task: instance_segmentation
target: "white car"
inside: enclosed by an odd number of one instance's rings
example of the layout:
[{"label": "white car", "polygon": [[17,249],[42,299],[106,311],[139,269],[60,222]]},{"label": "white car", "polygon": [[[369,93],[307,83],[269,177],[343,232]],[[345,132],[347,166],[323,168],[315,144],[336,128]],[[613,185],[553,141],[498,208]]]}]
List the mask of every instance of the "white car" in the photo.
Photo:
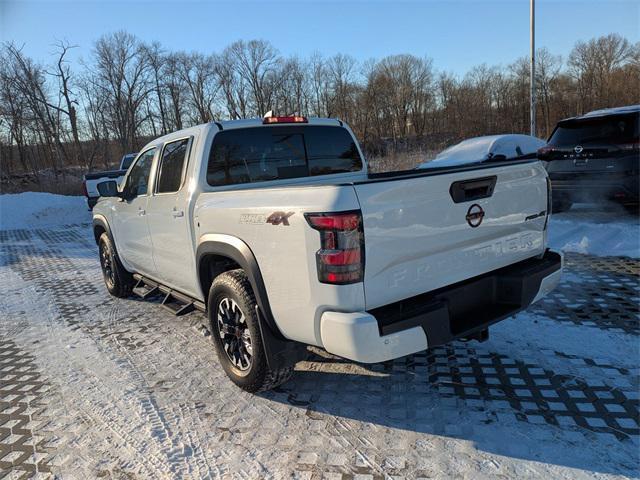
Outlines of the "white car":
[{"label": "white car", "polygon": [[537,150],[547,143],[543,140],[529,135],[517,134],[503,134],[471,138],[449,147],[438,154],[435,159],[421,164],[416,168],[423,168],[427,166],[461,165],[489,160],[495,161],[506,160],[511,160],[519,158],[536,158]]},{"label": "white car", "polygon": [[363,363],[380,362],[407,355],[460,338],[486,340],[489,326],[520,311],[549,292],[560,280],[562,256],[547,249],[549,186],[547,173],[538,161],[520,160],[418,170],[388,174],[368,174],[364,157],[349,127],[339,120],[296,117],[271,117],[199,125],[156,139],[143,148],[120,186],[114,181],[99,183],[101,197],[93,211],[93,228],[107,290],[117,297],[164,295],[163,305],[179,315],[195,308],[208,312],[213,341],[223,368],[236,385],[253,392],[274,387],[290,377],[294,363],[305,355],[307,344],[321,347],[333,354]]}]

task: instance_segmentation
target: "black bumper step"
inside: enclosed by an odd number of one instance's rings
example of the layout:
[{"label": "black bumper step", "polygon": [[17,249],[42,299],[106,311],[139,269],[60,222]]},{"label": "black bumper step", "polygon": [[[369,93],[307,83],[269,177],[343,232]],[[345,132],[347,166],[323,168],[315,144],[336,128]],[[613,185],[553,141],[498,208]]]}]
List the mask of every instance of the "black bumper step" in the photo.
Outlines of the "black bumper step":
[{"label": "black bumper step", "polygon": [[394,333],[418,326],[422,327],[427,337],[430,347],[445,344],[455,339],[475,337],[492,324],[515,314],[529,306],[539,290],[542,280],[561,268],[561,257],[558,253],[547,250],[542,258],[532,258],[462,282],[368,311],[377,319],[381,336]]}]

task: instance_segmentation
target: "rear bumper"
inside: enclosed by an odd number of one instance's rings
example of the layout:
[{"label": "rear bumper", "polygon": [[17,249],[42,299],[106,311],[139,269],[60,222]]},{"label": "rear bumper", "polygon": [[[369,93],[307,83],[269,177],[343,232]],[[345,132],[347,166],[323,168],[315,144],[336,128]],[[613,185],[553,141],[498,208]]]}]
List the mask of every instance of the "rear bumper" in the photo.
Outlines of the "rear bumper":
[{"label": "rear bumper", "polygon": [[617,200],[625,202],[639,202],[640,176],[636,174],[612,173],[608,172],[584,173],[555,173],[551,172],[549,176],[552,186],[554,197],[575,201],[594,202],[606,200]]},{"label": "rear bumper", "polygon": [[366,312],[347,313],[335,312],[325,312],[321,319],[321,335],[324,348],[331,353],[363,363],[375,363],[400,357],[450,342],[457,338],[469,337],[524,309],[550,292],[559,283],[562,269],[562,255],[548,250],[542,258],[534,258],[434,291]]}]

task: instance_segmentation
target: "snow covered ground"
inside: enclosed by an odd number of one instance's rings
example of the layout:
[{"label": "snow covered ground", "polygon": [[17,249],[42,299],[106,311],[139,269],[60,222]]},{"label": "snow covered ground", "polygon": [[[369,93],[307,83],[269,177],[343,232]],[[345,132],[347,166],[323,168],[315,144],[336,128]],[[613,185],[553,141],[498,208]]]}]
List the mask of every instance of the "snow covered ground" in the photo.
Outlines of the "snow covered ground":
[{"label": "snow covered ground", "polygon": [[552,247],[567,252],[574,252],[602,256],[625,256],[636,258],[640,255],[640,225],[638,221],[638,217],[634,217],[615,204],[603,208],[602,206],[585,204],[577,204],[568,212],[553,215],[550,225],[549,234],[549,242]]},{"label": "snow covered ground", "polygon": [[216,361],[209,338],[199,332],[204,318],[198,314],[175,318],[155,301],[113,299],[104,289],[84,199],[43,194],[0,195],[0,471],[52,474],[65,478],[345,478],[636,478],[640,475],[639,378],[639,221],[618,211],[602,211],[583,205],[552,218],[549,241],[566,252],[566,273],[562,285],[547,298],[516,317],[495,325],[487,342],[456,343],[391,362],[367,366],[341,360],[315,350],[297,368],[293,380],[275,391],[255,396],[240,391],[229,382]]},{"label": "snow covered ground", "polygon": [[91,221],[91,214],[88,210],[85,197],[79,196],[67,196],[38,192],[23,192],[25,193],[0,195],[0,229],[5,230],[39,228],[53,226],[61,226],[67,224],[77,224]]}]

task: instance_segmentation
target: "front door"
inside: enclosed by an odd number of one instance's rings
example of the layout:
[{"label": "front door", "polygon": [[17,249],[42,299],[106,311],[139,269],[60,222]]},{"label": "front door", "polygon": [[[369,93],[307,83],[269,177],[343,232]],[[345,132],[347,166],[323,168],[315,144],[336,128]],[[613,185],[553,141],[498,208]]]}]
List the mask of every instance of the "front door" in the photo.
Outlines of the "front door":
[{"label": "front door", "polygon": [[140,154],[124,181],[123,190],[123,199],[115,211],[113,220],[115,233],[116,247],[120,258],[128,269],[144,275],[154,276],[156,271],[153,261],[151,239],[147,221],[147,208],[149,196],[148,188],[154,158],[157,150],[153,148]]},{"label": "front door", "polygon": [[198,290],[193,241],[190,234],[193,230],[192,215],[186,210],[188,202],[188,190],[185,179],[189,155],[193,137],[189,137],[166,143],[159,158],[153,195],[150,199],[147,209],[148,222],[153,241],[153,255],[159,280],[168,286],[192,296],[198,296]]}]

